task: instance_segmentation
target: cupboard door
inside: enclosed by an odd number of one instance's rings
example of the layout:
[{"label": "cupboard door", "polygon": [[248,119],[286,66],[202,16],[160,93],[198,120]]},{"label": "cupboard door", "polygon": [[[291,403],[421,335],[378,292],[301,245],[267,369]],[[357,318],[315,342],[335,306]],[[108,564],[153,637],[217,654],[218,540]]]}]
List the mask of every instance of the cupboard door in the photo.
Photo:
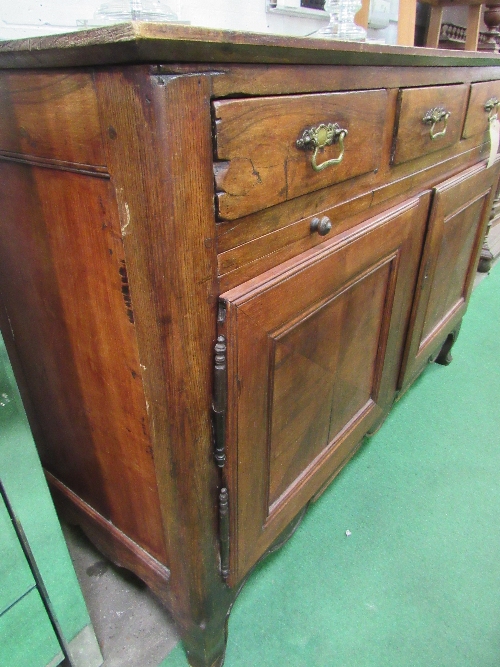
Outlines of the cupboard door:
[{"label": "cupboard door", "polygon": [[235,584],[246,573],[323,484],[330,479],[354,451],[362,438],[388,410],[394,397],[427,217],[429,198],[428,193],[369,220],[260,276],[222,295],[220,331],[227,343],[228,399],[226,478],[230,504],[230,583]]},{"label": "cupboard door", "polygon": [[466,309],[472,288],[480,251],[491,206],[493,193],[492,189],[498,178],[498,164],[488,170],[483,162],[434,188],[433,200],[428,229],[418,281],[407,344],[401,374],[400,387],[405,390],[441,348],[447,337],[458,325]]}]

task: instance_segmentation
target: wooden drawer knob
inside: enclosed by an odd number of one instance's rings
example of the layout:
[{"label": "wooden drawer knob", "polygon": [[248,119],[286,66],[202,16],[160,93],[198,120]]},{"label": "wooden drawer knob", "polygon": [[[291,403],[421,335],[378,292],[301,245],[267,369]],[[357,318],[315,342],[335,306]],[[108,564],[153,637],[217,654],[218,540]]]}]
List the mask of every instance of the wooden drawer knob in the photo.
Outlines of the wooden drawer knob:
[{"label": "wooden drawer knob", "polygon": [[317,232],[321,236],[325,236],[330,232],[332,228],[332,224],[330,220],[327,216],[323,216],[320,220],[319,216],[312,219],[310,227],[311,232]]}]

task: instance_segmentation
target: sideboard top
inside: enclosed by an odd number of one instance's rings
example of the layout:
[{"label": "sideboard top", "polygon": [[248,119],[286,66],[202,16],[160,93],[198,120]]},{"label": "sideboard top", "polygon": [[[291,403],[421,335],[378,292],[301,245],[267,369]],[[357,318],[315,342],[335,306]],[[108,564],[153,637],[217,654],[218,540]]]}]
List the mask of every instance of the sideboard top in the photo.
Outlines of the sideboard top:
[{"label": "sideboard top", "polygon": [[115,25],[55,35],[0,42],[0,68],[29,68],[83,66],[142,62],[155,63],[247,63],[276,64],[433,66],[453,65],[477,67],[500,64],[500,55],[483,52],[471,52],[333,41],[308,37],[293,37],[232,31],[226,31],[172,24],[130,22]]}]

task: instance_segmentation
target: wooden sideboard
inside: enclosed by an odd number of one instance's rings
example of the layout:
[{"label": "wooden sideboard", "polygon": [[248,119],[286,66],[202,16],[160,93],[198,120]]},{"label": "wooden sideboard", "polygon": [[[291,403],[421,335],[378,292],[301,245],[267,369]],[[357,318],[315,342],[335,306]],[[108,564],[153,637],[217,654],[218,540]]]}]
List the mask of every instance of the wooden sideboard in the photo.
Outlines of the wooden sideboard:
[{"label": "wooden sideboard", "polygon": [[0,319],[51,488],[60,506],[112,560],[138,574],[174,614],[192,667],[210,667],[223,664],[227,617],[239,589],[255,564],[290,535],[308,503],[319,495],[430,361],[446,362],[466,308],[498,178],[498,161],[488,168],[489,120],[500,100],[500,56],[219,32],[179,26],[128,24],[70,35],[0,44]]}]

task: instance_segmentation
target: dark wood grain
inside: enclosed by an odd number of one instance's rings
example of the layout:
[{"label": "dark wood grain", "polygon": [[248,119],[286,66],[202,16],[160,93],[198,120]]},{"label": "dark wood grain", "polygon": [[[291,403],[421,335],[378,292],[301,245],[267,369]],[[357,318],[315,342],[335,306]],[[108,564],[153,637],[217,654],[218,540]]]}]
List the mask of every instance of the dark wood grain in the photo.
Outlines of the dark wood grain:
[{"label": "dark wood grain", "polygon": [[234,547],[231,556],[232,581],[237,581],[253,565],[303,505],[348,457],[363,435],[389,407],[393,399],[416,276],[425,226],[428,197],[423,195],[370,220],[220,296],[228,308],[227,320],[219,329],[227,337],[229,382],[228,473]]},{"label": "dark wood grain", "polygon": [[463,137],[466,138],[479,134],[486,133],[489,125],[488,121],[489,113],[484,107],[487,101],[493,98],[500,100],[500,82],[496,81],[488,81],[490,82],[474,83],[471,87],[471,92],[463,132]]},{"label": "dark wood grain", "polygon": [[150,553],[139,546],[113,524],[98,513],[67,487],[46,471],[46,477],[54,500],[60,512],[69,523],[78,525],[99,550],[117,565],[130,570],[143,580],[154,593],[168,608],[172,607],[169,584],[170,572],[167,567],[152,557]]},{"label": "dark wood grain", "polygon": [[[461,154],[453,148],[444,149],[443,153],[451,152],[455,156],[442,159],[444,155],[435,153],[414,161],[413,170],[405,163],[387,172],[351,180],[349,189],[352,194],[363,193],[339,204],[345,197],[343,184],[332,186],[235,221],[217,224],[219,254],[218,259],[221,290],[227,290],[322,242],[321,237],[310,232],[310,223],[313,216],[329,215],[335,231],[342,231],[360,222],[364,216],[378,214],[392,200],[401,201],[439,183],[445,174],[451,175],[456,174],[486,155],[488,146],[482,148],[474,148]],[[461,142],[460,150],[465,149],[467,142]]]},{"label": "dark wood grain", "polygon": [[43,437],[37,444],[45,467],[79,495],[98,512],[164,563],[166,559],[157,494],[146,407],[141,378],[142,372],[135,338],[133,308],[128,291],[127,268],[113,191],[108,180],[15,163],[0,162],[0,232],[2,236],[0,268],[1,298],[11,325],[6,335],[13,336]]},{"label": "dark wood grain", "polygon": [[[380,144],[371,140],[374,134],[380,136],[384,128],[387,94],[381,90],[375,91],[221,101],[214,104],[214,113],[216,121],[216,154],[218,159],[227,162],[216,166],[215,176],[218,193],[218,212],[221,219],[233,219],[325,186],[377,169],[380,161]],[[300,150],[295,144],[305,130],[326,123],[336,123],[348,132],[345,142],[345,153],[341,163],[317,172],[311,166],[312,151]],[[339,146],[335,144],[322,150],[316,162],[320,164],[339,156]]]},{"label": "dark wood grain", "polygon": [[[476,119],[476,102],[500,80],[500,56],[225,32],[175,25],[125,24],[91,31],[0,44],[0,68],[31,71],[1,71],[0,128],[0,323],[11,352],[49,480],[61,503],[106,555],[140,575],[173,613],[192,667],[220,667],[224,659],[228,614],[241,587],[258,561],[283,539],[310,499],[318,495],[389,412],[400,382],[405,390],[427,362],[449,343],[465,310],[498,166],[486,171],[478,162],[489,153],[482,111]],[[299,152],[295,142],[305,128],[325,121],[347,124],[346,160],[331,171],[313,173],[309,153]],[[446,141],[434,148],[411,135],[411,117],[450,100],[456,106]],[[227,337],[227,372],[218,356],[218,393],[214,396],[214,344],[218,330]],[[332,228],[324,238],[310,227],[314,216],[329,216]],[[224,447],[228,461],[214,460],[212,408],[216,408],[217,447]],[[391,165],[394,131],[401,110],[396,148],[400,163]],[[318,155],[318,163],[336,154],[335,144]],[[469,114],[464,138],[461,127],[470,88]],[[216,222],[217,195],[221,213],[231,220]],[[424,251],[432,187],[434,202]],[[400,90],[407,103],[397,106]]]},{"label": "dark wood grain", "polygon": [[[339,65],[335,66],[322,65],[311,68],[298,67],[291,65],[227,65],[221,64],[216,67],[205,65],[206,70],[212,72],[212,90],[214,97],[221,98],[239,95],[263,95],[324,92],[331,90],[353,90],[353,67]],[[377,67],[359,65],[356,69],[356,90],[366,90],[379,88],[414,87],[496,80],[500,77],[500,71],[498,67],[469,68],[465,67],[414,67],[410,68],[398,67]],[[159,65],[158,70],[164,73],[186,73],[192,65]]]},{"label": "dark wood grain", "polygon": [[[220,576],[216,502],[218,495],[219,475],[213,459],[210,412],[212,391],[213,347],[216,329],[216,284],[210,103],[208,96],[209,82],[205,76],[171,77],[149,76],[147,68],[99,71],[96,78],[103,127],[112,127],[106,145],[110,175],[117,190],[140,355],[158,488],[171,578],[170,583],[174,614],[185,641],[191,664],[209,666],[223,655],[225,640],[224,623],[232,596]],[[141,165],[131,170],[130,164]]]},{"label": "dark wood grain", "polygon": [[[467,86],[441,86],[412,89],[403,89],[400,94],[398,119],[394,147],[393,164],[398,164],[442,149],[452,145],[460,139],[469,90]],[[439,136],[433,139],[431,135],[431,126],[423,122],[424,116],[431,110],[437,107],[441,108],[450,113],[446,126],[443,122],[436,124],[435,133],[447,131],[443,136]]]},{"label": "dark wood grain", "polygon": [[85,165],[104,165],[105,161],[95,92],[91,74],[87,72],[58,71],[45,73],[21,72],[3,72],[0,78],[0,151]]},{"label": "dark wood grain", "polygon": [[0,68],[37,68],[147,62],[218,62],[322,65],[333,64],[387,66],[437,66],[442,65],[480,67],[499,64],[499,56],[490,53],[450,51],[445,50],[342,42],[313,38],[258,34],[254,33],[218,30],[189,26],[134,22],[51,36],[0,42]]},{"label": "dark wood grain", "polygon": [[404,391],[426,365],[439,351],[449,334],[462,319],[472,290],[473,278],[475,274],[493,197],[495,193],[493,186],[498,182],[499,162],[492,169],[486,169],[484,163],[474,167],[435,188],[428,232],[424,249],[404,358],[399,384]]}]

